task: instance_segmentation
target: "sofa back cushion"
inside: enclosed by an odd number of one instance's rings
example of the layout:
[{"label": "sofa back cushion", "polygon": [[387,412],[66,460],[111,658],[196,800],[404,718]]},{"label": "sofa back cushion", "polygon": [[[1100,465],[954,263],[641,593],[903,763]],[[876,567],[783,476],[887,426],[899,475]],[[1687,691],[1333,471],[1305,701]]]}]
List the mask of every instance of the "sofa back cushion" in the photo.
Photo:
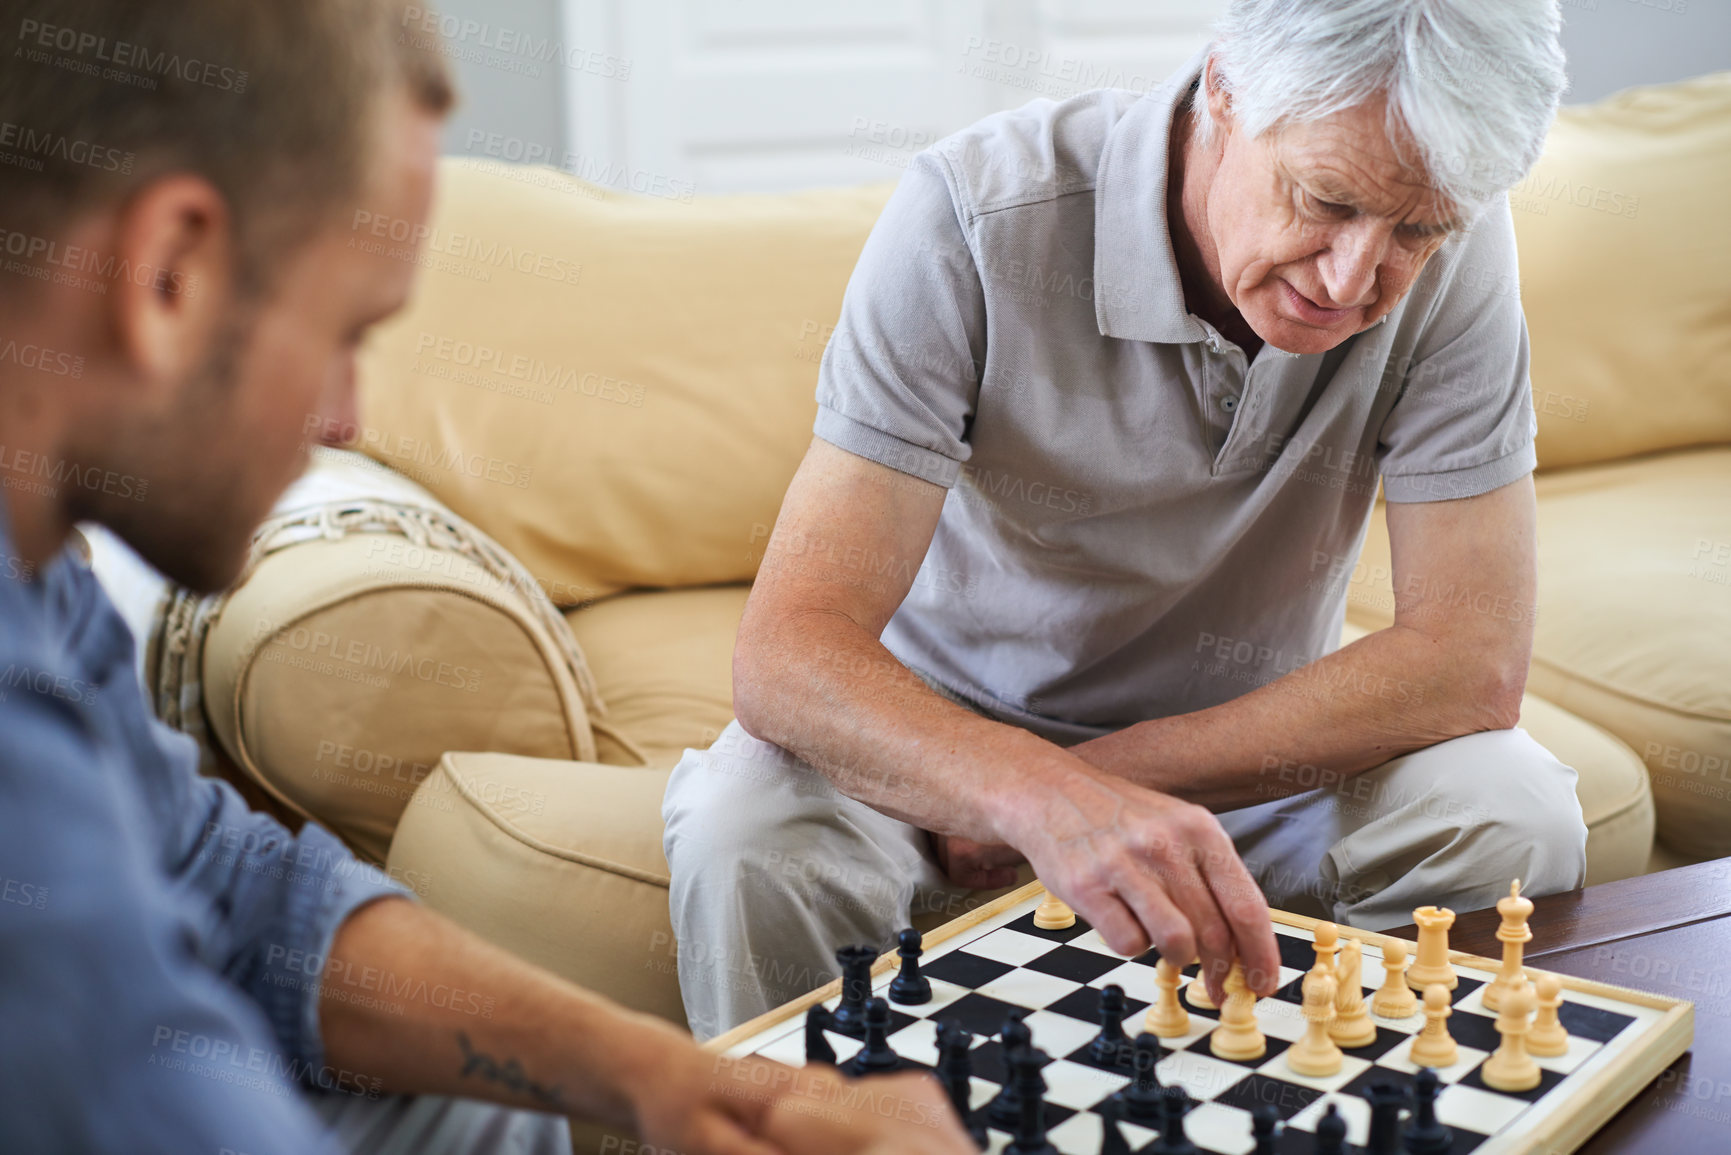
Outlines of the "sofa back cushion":
[{"label": "sofa back cushion", "polygon": [[[421,483],[517,556],[561,605],[572,605],[628,587],[675,587],[750,580],[794,469],[810,439],[818,363],[854,262],[888,194],[887,187],[685,200],[615,194],[554,171],[465,161],[445,161],[414,303],[371,341],[360,371],[361,419],[355,446]],[[392,246],[391,225],[356,217],[358,244]]]},{"label": "sofa back cushion", "polygon": [[1681,83],[1629,90],[1594,104],[1561,110],[1535,171],[1511,192],[1520,256],[1522,297],[1531,332],[1534,401],[1540,427],[1537,450],[1541,470],[1597,462],[1669,448],[1731,441],[1731,215],[1726,209],[1731,180],[1731,71]]}]

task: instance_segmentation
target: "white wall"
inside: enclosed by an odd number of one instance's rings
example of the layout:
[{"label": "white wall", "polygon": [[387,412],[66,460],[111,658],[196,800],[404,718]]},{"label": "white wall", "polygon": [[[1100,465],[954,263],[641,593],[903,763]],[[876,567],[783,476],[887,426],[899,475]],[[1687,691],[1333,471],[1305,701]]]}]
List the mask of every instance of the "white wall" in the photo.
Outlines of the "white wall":
[{"label": "white wall", "polygon": [[[1104,84],[1143,87],[1160,79],[1206,38],[1206,27],[1225,0],[445,0],[441,10],[458,24],[456,65],[465,102],[446,135],[447,152],[556,164],[596,181],[668,197],[893,179],[922,144],[999,108]],[[1731,66],[1731,0],[1564,0],[1564,46],[1570,60],[1570,101],[1592,100],[1629,85],[1678,79]]]},{"label": "white wall", "polygon": [[1628,86],[1666,82],[1731,68],[1731,0],[1563,0],[1563,46],[1569,58],[1570,89],[1564,100],[1572,103],[1593,101]]}]

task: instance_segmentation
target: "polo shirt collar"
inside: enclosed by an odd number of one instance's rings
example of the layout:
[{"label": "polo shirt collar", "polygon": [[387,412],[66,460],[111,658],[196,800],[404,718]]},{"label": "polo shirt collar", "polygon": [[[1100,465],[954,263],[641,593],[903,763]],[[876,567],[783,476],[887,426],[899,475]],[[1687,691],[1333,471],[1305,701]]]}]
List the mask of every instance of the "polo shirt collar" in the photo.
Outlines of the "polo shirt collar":
[{"label": "polo shirt collar", "polygon": [[1187,311],[1166,215],[1169,140],[1173,113],[1201,72],[1208,51],[1204,48],[1162,85],[1141,97],[1110,130],[1096,174],[1094,279],[1097,323],[1103,337],[1169,343],[1197,342],[1208,338],[1206,328]]}]

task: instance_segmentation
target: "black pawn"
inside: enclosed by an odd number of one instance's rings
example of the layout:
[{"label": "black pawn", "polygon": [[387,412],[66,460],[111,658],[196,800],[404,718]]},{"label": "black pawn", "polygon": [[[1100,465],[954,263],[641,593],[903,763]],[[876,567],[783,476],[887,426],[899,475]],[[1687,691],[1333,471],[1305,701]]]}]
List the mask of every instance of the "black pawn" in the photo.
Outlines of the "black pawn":
[{"label": "black pawn", "polygon": [[847,1065],[849,1073],[862,1076],[894,1072],[902,1066],[901,1058],[888,1046],[887,1037],[892,1022],[888,1004],[883,998],[873,997],[868,1001],[864,1015],[865,1042],[862,1048]]},{"label": "black pawn", "polygon": [[945,1020],[938,1025],[938,1058],[937,1074],[954,1109],[978,1147],[984,1149],[987,1143],[984,1126],[971,1118],[972,1084],[972,1049],[973,1035],[954,1020]]},{"label": "black pawn", "polygon": [[836,1064],[836,1055],[825,1035],[825,1031],[833,1026],[833,1015],[820,1003],[808,1009],[805,1024],[805,1057],[807,1063],[824,1063],[832,1065]]},{"label": "black pawn", "polygon": [[1426,1067],[1419,1070],[1414,1085],[1414,1113],[1404,1137],[1405,1152],[1409,1155],[1442,1155],[1452,1149],[1452,1130],[1438,1121],[1435,1106],[1440,1087],[1438,1078],[1433,1068]]},{"label": "black pawn", "polygon": [[1019,1114],[1014,1133],[1015,1137],[1006,1149],[1006,1155],[1060,1155],[1047,1139],[1044,1098],[1045,1085],[1041,1070],[1048,1057],[1042,1051],[1029,1047],[1019,1051],[1011,1063],[1010,1081],[1018,1090]]},{"label": "black pawn", "polygon": [[1345,1120],[1340,1116],[1336,1104],[1331,1101],[1327,1106],[1325,1113],[1318,1123],[1316,1130],[1316,1140],[1313,1150],[1316,1155],[1346,1155],[1345,1143],[1347,1128]]},{"label": "black pawn", "polygon": [[1372,1107],[1365,1155],[1401,1155],[1400,1144],[1401,1113],[1407,1102],[1407,1093],[1402,1086],[1388,1082],[1377,1082],[1369,1085],[1363,1094]]},{"label": "black pawn", "polygon": [[929,1002],[933,996],[930,981],[919,971],[919,960],[922,953],[922,942],[920,932],[910,927],[900,932],[898,939],[898,951],[901,961],[901,968],[898,975],[892,982],[888,992],[891,1000],[902,1005],[919,1005]]},{"label": "black pawn", "polygon": [[832,1030],[857,1039],[863,1039],[865,1035],[864,1014],[871,987],[871,968],[877,956],[872,948],[864,946],[850,946],[837,949],[836,958],[842,972],[842,990],[840,1003],[833,1013]]},{"label": "black pawn", "polygon": [[1160,1131],[1155,1143],[1147,1149],[1147,1155],[1200,1155],[1198,1148],[1189,1140],[1185,1132],[1184,1116],[1191,1107],[1188,1095],[1181,1086],[1172,1086],[1164,1091]]},{"label": "black pawn", "polygon": [[1000,1032],[1005,1073],[1005,1082],[999,1093],[987,1106],[986,1113],[991,1122],[1007,1130],[1013,1129],[1020,1117],[1020,1093],[1013,1076],[1017,1055],[1032,1048],[1031,1031],[1022,1019],[1023,1011],[1017,1010],[1007,1018]]},{"label": "black pawn", "polygon": [[1099,997],[1098,1010],[1101,1031],[1089,1045],[1088,1054],[1090,1060],[1099,1065],[1113,1067],[1127,1067],[1132,1054],[1132,1046],[1121,1025],[1125,1014],[1125,993],[1118,985],[1108,985],[1102,989]]},{"label": "black pawn", "polygon": [[1277,1147],[1281,1125],[1280,1113],[1272,1104],[1265,1103],[1259,1105],[1252,1113],[1252,1136],[1255,1144],[1252,1155],[1277,1155]]},{"label": "black pawn", "polygon": [[1145,1032],[1135,1038],[1132,1054],[1133,1081],[1116,1095],[1125,1117],[1130,1121],[1152,1127],[1157,1126],[1162,1118],[1163,1092],[1155,1069],[1160,1057],[1160,1042],[1151,1032]]},{"label": "black pawn", "polygon": [[1120,1106],[1115,1100],[1109,1099],[1100,1105],[1099,1112],[1102,1119],[1102,1140],[1098,1155],[1133,1155],[1119,1123]]}]

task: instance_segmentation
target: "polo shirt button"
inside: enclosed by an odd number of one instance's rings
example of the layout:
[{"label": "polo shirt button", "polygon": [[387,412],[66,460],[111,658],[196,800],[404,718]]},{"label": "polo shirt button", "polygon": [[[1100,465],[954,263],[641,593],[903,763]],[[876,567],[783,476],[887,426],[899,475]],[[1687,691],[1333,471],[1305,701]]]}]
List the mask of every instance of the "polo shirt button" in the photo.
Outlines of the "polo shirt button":
[{"label": "polo shirt button", "polygon": [[1232,396],[1223,396],[1220,400],[1220,405],[1223,410],[1228,413],[1234,412],[1238,406],[1239,398]]}]

